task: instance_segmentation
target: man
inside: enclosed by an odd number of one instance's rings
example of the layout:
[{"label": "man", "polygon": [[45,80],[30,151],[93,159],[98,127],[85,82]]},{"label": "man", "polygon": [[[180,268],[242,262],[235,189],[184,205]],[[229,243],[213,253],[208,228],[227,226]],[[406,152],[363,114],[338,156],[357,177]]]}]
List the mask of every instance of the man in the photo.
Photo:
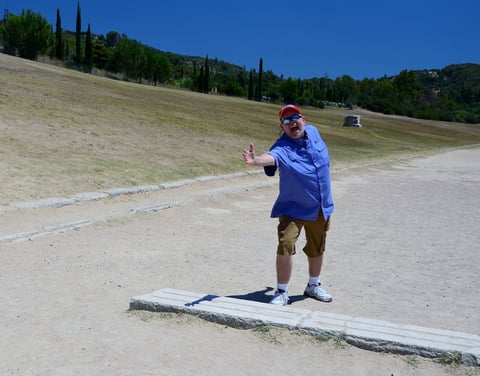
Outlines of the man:
[{"label": "man", "polygon": [[277,169],[279,170],[279,194],[272,209],[271,217],[279,218],[278,229],[278,243],[276,261],[277,287],[270,304],[285,305],[289,302],[288,286],[293,266],[292,256],[296,253],[295,245],[302,229],[305,230],[306,243],[303,249],[308,258],[309,272],[309,280],[304,292],[305,295],[324,302],[331,302],[332,298],[322,286],[320,280],[326,236],[334,208],[331,192],[330,169],[330,160],[328,150],[316,127],[308,125],[299,107],[290,103],[279,110],[280,126],[283,133],[266,153],[256,156],[254,144],[243,150],[243,157],[246,164],[264,167],[265,175],[274,176]]}]

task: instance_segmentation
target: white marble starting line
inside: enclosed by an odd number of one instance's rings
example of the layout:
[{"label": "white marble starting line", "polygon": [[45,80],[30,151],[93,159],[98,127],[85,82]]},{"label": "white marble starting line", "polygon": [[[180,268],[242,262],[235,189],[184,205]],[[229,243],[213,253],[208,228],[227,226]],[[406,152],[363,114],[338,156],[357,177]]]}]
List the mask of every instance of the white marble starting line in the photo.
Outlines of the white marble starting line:
[{"label": "white marble starting line", "polygon": [[174,312],[191,314],[210,321],[236,328],[248,329],[263,325],[269,325],[283,327],[304,332],[311,335],[330,334],[334,336],[339,336],[351,345],[364,349],[380,352],[417,355],[425,357],[434,358],[456,353],[461,353],[463,364],[480,367],[480,336],[466,333],[431,328],[412,325],[402,325],[389,322],[296,308],[291,306],[278,306],[254,301],[235,298],[201,294],[187,291],[164,288],[153,293],[134,297],[130,300],[130,310],[145,310],[157,312]]}]

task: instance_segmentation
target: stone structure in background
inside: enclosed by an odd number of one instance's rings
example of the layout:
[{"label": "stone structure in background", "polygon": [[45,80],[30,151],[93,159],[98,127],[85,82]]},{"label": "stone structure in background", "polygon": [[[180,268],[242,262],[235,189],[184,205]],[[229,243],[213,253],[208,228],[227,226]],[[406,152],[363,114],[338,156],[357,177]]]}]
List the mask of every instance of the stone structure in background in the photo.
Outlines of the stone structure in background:
[{"label": "stone structure in background", "polygon": [[360,115],[349,115],[345,117],[343,126],[348,127],[354,127],[361,128],[362,126],[360,122]]}]

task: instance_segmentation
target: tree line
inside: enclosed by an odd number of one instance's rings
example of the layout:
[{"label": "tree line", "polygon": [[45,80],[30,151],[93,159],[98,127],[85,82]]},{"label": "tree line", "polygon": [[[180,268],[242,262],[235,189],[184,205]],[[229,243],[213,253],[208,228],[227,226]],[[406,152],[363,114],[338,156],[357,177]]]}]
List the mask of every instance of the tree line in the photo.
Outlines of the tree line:
[{"label": "tree line", "polygon": [[322,108],[326,106],[339,106],[351,108],[357,106],[377,112],[428,119],[472,123],[480,123],[480,64],[452,65],[439,70],[402,71],[397,76],[358,80],[346,75],[332,79],[327,76],[307,79],[295,79],[276,75],[272,70],[263,70],[263,58],[259,59],[258,69],[246,69],[221,60],[181,55],[160,51],[112,30],[105,35],[93,35],[90,24],[82,32],[81,7],[77,3],[76,28],[74,32],[62,29],[61,13],[57,8],[55,30],[42,15],[29,10],[23,11],[20,15],[8,14],[0,23],[0,46],[4,53],[34,60],[40,55],[45,55],[62,62],[67,67],[124,80],[130,80],[153,85],[166,85],[180,89],[242,97],[252,100],[282,103],[290,102]]}]

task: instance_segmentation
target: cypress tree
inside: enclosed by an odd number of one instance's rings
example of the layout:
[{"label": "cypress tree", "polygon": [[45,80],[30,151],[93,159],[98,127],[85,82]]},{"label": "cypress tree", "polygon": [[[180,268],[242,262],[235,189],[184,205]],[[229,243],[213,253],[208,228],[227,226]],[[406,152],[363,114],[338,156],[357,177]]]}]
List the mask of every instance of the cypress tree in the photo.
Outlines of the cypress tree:
[{"label": "cypress tree", "polygon": [[203,91],[204,93],[208,93],[209,91],[209,70],[208,59],[208,55],[207,53],[205,61],[204,76]]},{"label": "cypress tree", "polygon": [[204,92],[204,81],[205,83],[204,76],[204,68],[202,65],[200,68],[200,71],[198,79],[198,92]]},{"label": "cypress tree", "polygon": [[64,51],[63,46],[63,39],[61,23],[60,11],[57,8],[56,27],[56,45],[55,54],[57,59],[62,60],[63,60]]},{"label": "cypress tree", "polygon": [[81,15],[79,1],[77,4],[76,29],[75,37],[76,45],[76,54],[75,58],[77,63],[80,64],[81,62]]},{"label": "cypress tree", "polygon": [[263,71],[263,58],[260,58],[259,65],[258,85],[257,97],[256,100],[259,101],[262,99],[262,89]]},{"label": "cypress tree", "polygon": [[92,37],[91,33],[90,24],[88,24],[87,33],[86,31],[85,50],[85,60],[86,70],[91,71],[93,64],[93,52]]}]

